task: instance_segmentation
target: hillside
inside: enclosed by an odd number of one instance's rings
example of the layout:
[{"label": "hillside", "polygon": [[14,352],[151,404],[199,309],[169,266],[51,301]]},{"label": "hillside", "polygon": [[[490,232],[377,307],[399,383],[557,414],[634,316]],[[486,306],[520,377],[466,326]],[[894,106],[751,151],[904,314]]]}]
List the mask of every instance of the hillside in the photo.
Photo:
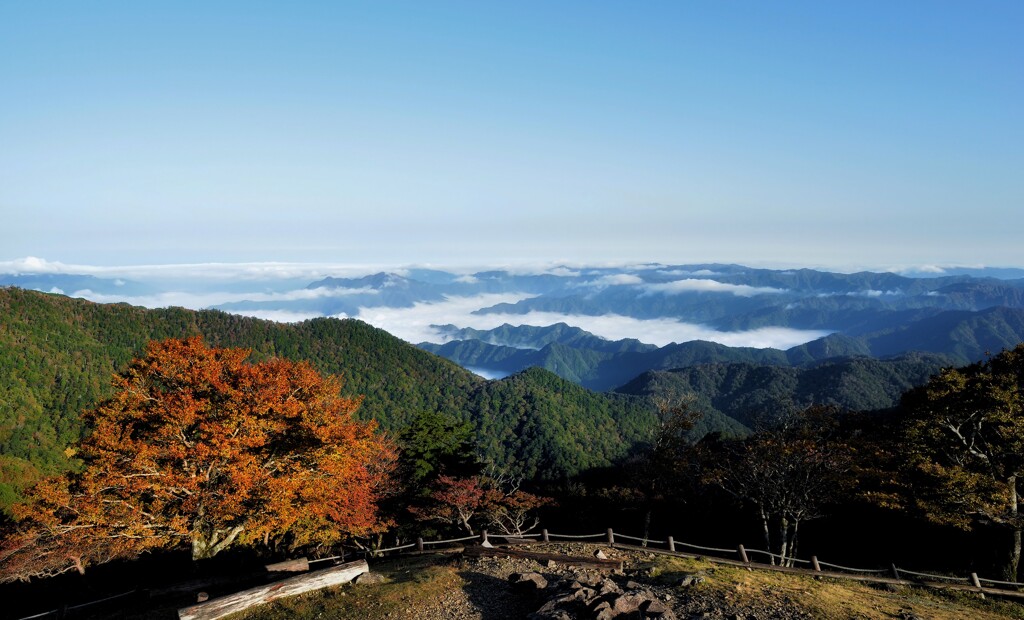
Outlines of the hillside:
[{"label": "hillside", "polygon": [[742,362],[758,364],[788,364],[787,353],[779,350],[728,346],[712,342],[698,340],[659,347],[641,343],[635,339],[607,340],[580,329],[562,323],[544,327],[504,325],[491,330],[457,329],[449,325],[438,327],[440,334],[454,339],[444,344],[422,343],[416,345],[468,368],[477,368],[501,374],[511,374],[532,367],[544,368],[564,378],[596,391],[605,391],[619,386],[648,370],[664,370],[710,362]]},{"label": "hillside", "polygon": [[[633,341],[602,344],[616,353],[576,349],[553,338],[541,351],[555,373],[535,367],[498,381],[486,381],[452,363],[357,320],[315,319],[295,324],[281,324],[214,311],[194,311],[175,308],[148,310],[123,304],[106,305],[15,288],[0,289],[0,506],[10,503],[18,489],[42,473],[68,467],[68,450],[84,433],[78,415],[107,396],[110,376],[154,339],[202,334],[211,345],[251,348],[255,359],[277,356],[310,361],[321,372],[345,376],[345,394],[365,396],[359,415],[377,420],[387,432],[399,429],[421,410],[444,411],[474,426],[483,458],[529,477],[564,479],[590,468],[611,465],[650,439],[658,423],[654,402],[693,393],[706,414],[692,433],[694,439],[714,430],[729,435],[744,435],[753,420],[773,410],[802,407],[814,403],[833,403],[849,409],[889,408],[903,391],[921,382],[950,360],[937,355],[912,355],[890,360],[855,358],[810,363],[797,368],[787,366],[782,351],[735,348],[700,341],[646,350]],[[801,349],[804,356],[857,348],[855,339],[835,346],[811,343]],[[593,342],[593,337],[574,329],[558,328],[531,335],[559,334],[572,342]],[[601,387],[627,384],[616,393],[594,393],[566,378]],[[644,358],[655,370],[634,378],[635,358]],[[1014,313],[996,308],[985,315],[1004,318]]]},{"label": "hillside", "polygon": [[755,425],[762,416],[802,409],[812,404],[835,405],[843,409],[864,411],[890,408],[896,404],[903,392],[924,382],[941,368],[950,365],[946,357],[924,354],[912,354],[889,360],[879,360],[868,358],[837,358],[801,368],[733,363],[702,364],[668,371],[653,371],[645,373],[615,391],[624,394],[670,397],[694,396],[703,409],[717,411],[748,426]]},{"label": "hillside", "polygon": [[[496,456],[498,461],[529,478],[561,479],[582,471],[612,463],[652,438],[658,423],[656,411],[647,395],[601,394],[590,391],[543,369],[532,368],[500,381],[488,382],[474,391],[467,408],[472,413],[485,454]],[[690,433],[691,438],[698,439],[709,432],[718,431],[726,435],[742,436],[750,432],[743,424],[711,410]]]},{"label": "hillside", "polygon": [[[924,351],[918,358],[928,360],[930,373],[945,365],[963,364],[982,358],[985,353],[1011,347],[1024,338],[1024,311],[1004,308],[996,308],[976,313],[951,312],[913,323],[904,329],[858,337],[836,334],[786,350],[731,347],[712,342],[694,341],[644,349],[628,346],[628,341],[605,341],[588,334],[592,340],[577,338],[570,343],[551,341],[539,349],[517,348],[507,342],[535,342],[543,337],[537,328],[526,326],[501,328],[499,338],[495,331],[469,333],[464,330],[457,332],[473,339],[451,341],[443,345],[422,343],[417,346],[468,367],[509,374],[531,367],[541,367],[592,390],[605,391],[622,386],[645,372],[662,371],[707,364],[740,364],[811,369],[825,361],[856,357],[877,358],[872,366],[877,381],[902,385],[902,364],[890,359],[907,351]],[[839,400],[871,405],[883,402],[877,399],[849,398],[840,395]],[[526,331],[533,335],[533,340],[523,339]],[[895,376],[887,377],[886,368],[892,369]],[[594,341],[602,344],[600,349],[590,344]]]},{"label": "hillside", "polygon": [[608,466],[648,436],[656,421],[653,406],[644,398],[595,394],[543,371],[530,371],[504,381],[488,383],[451,362],[411,346],[381,330],[356,320],[316,319],[296,324],[282,324],[231,315],[220,311],[191,311],[177,308],[148,310],[122,304],[106,305],[14,288],[0,288],[0,500],[8,504],[17,489],[42,472],[52,472],[68,466],[66,450],[84,434],[78,415],[108,395],[110,375],[142,351],[148,340],[201,334],[211,345],[252,348],[254,359],[277,356],[310,361],[321,372],[345,376],[344,393],[366,396],[358,415],[377,420],[385,430],[398,430],[420,410],[444,411],[474,424],[485,458],[523,473],[554,477],[571,476],[590,466]]}]

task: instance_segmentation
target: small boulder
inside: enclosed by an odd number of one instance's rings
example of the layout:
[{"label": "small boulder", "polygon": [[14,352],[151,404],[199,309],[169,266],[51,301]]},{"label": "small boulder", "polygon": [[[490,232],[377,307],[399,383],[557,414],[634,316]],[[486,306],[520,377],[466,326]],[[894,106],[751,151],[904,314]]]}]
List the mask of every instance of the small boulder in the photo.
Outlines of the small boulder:
[{"label": "small boulder", "polygon": [[641,604],[640,608],[646,618],[656,618],[662,620],[675,620],[677,615],[666,605],[659,601],[651,599]]},{"label": "small boulder", "polygon": [[548,581],[541,575],[535,572],[529,572],[527,573],[515,573],[509,576],[509,581],[514,584],[516,588],[520,589],[536,591],[545,589],[548,585]]},{"label": "small boulder", "polygon": [[385,577],[379,573],[370,571],[359,575],[351,582],[356,585],[374,585],[383,583],[385,581]]},{"label": "small boulder", "polygon": [[641,604],[645,602],[645,597],[637,594],[627,594],[614,598],[611,602],[612,609],[618,614],[629,614],[639,611]]},{"label": "small boulder", "polygon": [[601,583],[598,589],[599,595],[616,594],[622,593],[622,591],[617,584],[613,581],[609,579],[604,579]]},{"label": "small boulder", "polygon": [[703,576],[694,574],[683,576],[680,580],[676,585],[679,587],[691,587],[699,584],[704,582],[705,578]]}]

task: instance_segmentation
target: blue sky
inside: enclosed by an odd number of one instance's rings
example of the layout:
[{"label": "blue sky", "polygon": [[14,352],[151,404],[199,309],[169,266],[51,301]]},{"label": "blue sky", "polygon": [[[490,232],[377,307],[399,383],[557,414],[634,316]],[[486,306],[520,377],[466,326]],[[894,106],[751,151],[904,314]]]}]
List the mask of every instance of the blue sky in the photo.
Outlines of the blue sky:
[{"label": "blue sky", "polygon": [[1024,2],[288,2],[35,2],[0,3],[0,261],[32,255],[69,263],[106,265],[254,261],[413,263],[497,263],[522,260],[728,262],[845,267],[888,267],[927,264],[1024,265],[1020,244],[1024,197]]}]

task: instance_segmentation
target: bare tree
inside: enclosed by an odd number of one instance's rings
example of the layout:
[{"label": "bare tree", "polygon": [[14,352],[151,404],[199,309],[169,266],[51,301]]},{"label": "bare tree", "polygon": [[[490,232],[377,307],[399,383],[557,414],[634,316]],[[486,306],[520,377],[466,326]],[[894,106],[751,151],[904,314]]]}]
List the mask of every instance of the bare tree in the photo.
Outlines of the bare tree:
[{"label": "bare tree", "polygon": [[834,438],[836,410],[828,408],[815,407],[783,418],[774,427],[762,430],[746,440],[729,444],[725,457],[713,470],[711,481],[728,493],[755,510],[759,517],[767,550],[777,555],[780,564],[791,566],[796,553],[800,525],[806,521],[823,516],[823,508],[840,498],[852,467],[852,459],[848,447]]}]

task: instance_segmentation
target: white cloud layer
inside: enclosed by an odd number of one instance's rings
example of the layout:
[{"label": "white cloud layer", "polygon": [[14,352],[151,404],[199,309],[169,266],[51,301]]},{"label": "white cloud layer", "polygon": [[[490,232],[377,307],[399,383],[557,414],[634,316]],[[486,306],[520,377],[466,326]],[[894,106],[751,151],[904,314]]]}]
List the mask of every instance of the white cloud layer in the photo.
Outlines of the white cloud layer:
[{"label": "white cloud layer", "polygon": [[601,286],[630,285],[637,285],[645,283],[643,279],[636,275],[630,274],[609,274],[595,280],[594,284]]},{"label": "white cloud layer", "polygon": [[687,292],[714,292],[729,293],[737,296],[748,297],[763,294],[779,294],[788,292],[784,289],[768,287],[758,287],[725,283],[714,280],[689,278],[665,283],[648,284],[644,287],[647,292],[652,293],[677,294]]},{"label": "white cloud layer", "polygon": [[0,262],[0,273],[21,274],[73,274],[112,278],[116,277],[138,280],[169,280],[235,281],[240,280],[253,281],[295,279],[315,280],[325,277],[360,277],[384,271],[401,274],[406,273],[409,268],[382,264],[287,263],[281,262],[237,263],[210,263],[106,266],[71,264],[34,257],[27,257]]},{"label": "white cloud layer", "polygon": [[216,291],[210,292],[196,292],[174,291],[163,292],[151,295],[132,296],[98,293],[87,289],[74,292],[70,295],[99,303],[113,303],[124,302],[134,305],[150,308],[159,308],[177,306],[193,309],[203,309],[227,303],[247,301],[258,302],[283,302],[327,298],[345,297],[355,295],[380,294],[375,288],[330,288],[321,287],[313,289],[296,289],[281,293],[265,292],[245,292],[237,293]]},{"label": "white cloud layer", "polygon": [[635,338],[643,342],[663,346],[672,342],[684,342],[694,340],[707,340],[731,346],[786,349],[827,335],[832,332],[821,330],[802,330],[778,327],[770,327],[738,332],[722,332],[709,327],[668,318],[654,319],[641,319],[613,314],[601,316],[572,315],[548,312],[532,312],[525,314],[472,314],[473,310],[503,302],[512,303],[528,297],[523,295],[485,295],[478,297],[460,297],[437,303],[422,303],[410,308],[377,308],[363,309],[357,318],[381,328],[409,342],[443,342],[444,338],[430,325],[449,324],[483,330],[496,328],[504,324],[545,326],[564,322],[610,340]]},{"label": "white cloud layer", "polygon": [[[661,346],[674,342],[705,340],[732,346],[785,349],[828,335],[829,331],[771,327],[739,332],[723,332],[703,325],[681,322],[672,318],[642,319],[612,314],[600,316],[574,315],[549,312],[532,312],[525,314],[472,314],[475,310],[503,303],[513,304],[533,296],[519,293],[504,293],[465,297],[452,297],[442,302],[430,303],[420,302],[409,308],[378,307],[361,309],[355,317],[411,343],[445,341],[432,325],[450,324],[484,330],[495,328],[503,324],[545,326],[563,322],[610,340],[630,338]],[[287,301],[375,292],[371,289],[332,289],[297,289],[286,293],[196,293],[176,291],[147,296],[126,296],[96,293],[88,290],[76,292],[72,295],[100,303],[124,302],[151,308],[175,306],[200,309],[238,301]],[[315,313],[270,309],[238,310],[238,314],[280,322],[297,322],[322,316]],[[343,313],[334,318],[348,318]]]},{"label": "white cloud layer", "polygon": [[[418,303],[410,308],[362,308],[356,317],[412,343],[427,341],[439,342],[443,339],[431,325],[448,324],[479,329],[491,329],[506,323],[544,326],[564,322],[611,340],[630,338],[657,345],[694,340],[706,340],[732,346],[787,348],[827,335],[828,331],[806,330],[772,327],[740,332],[722,332],[708,327],[667,318],[644,320],[619,315],[589,316],[542,312],[523,314],[472,314],[477,309],[503,303],[514,303],[532,296],[518,292],[467,297],[453,297],[439,303]],[[330,275],[354,277],[382,271],[405,273],[408,269],[379,265],[345,265],[270,263],[167,265],[124,267],[101,267],[73,265],[30,257],[0,263],[0,272],[83,274],[134,279],[198,279],[209,283],[205,290],[173,290],[140,296],[117,295],[81,290],[71,295],[102,303],[125,302],[150,308],[174,306],[201,309],[232,302],[286,302],[376,293],[375,289],[301,288],[275,291],[216,290],[217,283],[260,282],[284,279],[314,279]],[[600,277],[594,282],[603,285],[639,285],[648,293],[677,293],[687,291],[719,292],[742,296],[783,293],[782,289],[729,284],[707,279],[686,279],[660,284],[644,284],[640,277],[629,273]],[[239,313],[280,322],[294,322],[315,318],[315,313],[270,308]],[[545,273],[569,276],[578,272],[558,265],[538,265],[530,269],[522,264],[512,270],[521,273]]]}]

